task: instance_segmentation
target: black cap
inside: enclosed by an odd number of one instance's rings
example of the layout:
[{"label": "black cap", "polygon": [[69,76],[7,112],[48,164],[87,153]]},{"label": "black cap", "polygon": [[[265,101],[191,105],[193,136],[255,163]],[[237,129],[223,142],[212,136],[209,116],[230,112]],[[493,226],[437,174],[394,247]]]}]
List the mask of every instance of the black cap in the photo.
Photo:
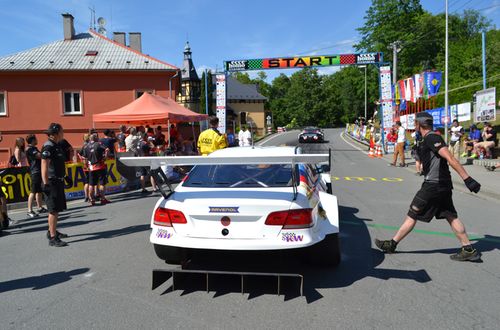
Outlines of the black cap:
[{"label": "black cap", "polygon": [[62,126],[58,123],[51,123],[45,133],[48,135],[55,135],[59,133],[62,130]]},{"label": "black cap", "polygon": [[421,124],[428,126],[433,126],[433,116],[430,114],[426,112],[419,112],[421,113],[417,113],[415,117],[415,120]]}]

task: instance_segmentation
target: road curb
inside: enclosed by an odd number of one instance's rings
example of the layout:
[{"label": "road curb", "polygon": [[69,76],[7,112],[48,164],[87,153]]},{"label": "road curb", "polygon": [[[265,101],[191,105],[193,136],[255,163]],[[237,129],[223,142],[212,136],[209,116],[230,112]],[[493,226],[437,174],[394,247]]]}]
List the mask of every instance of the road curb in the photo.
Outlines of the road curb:
[{"label": "road curb", "polygon": [[[473,196],[477,196],[478,198],[485,197],[491,198],[496,200],[500,199],[500,191],[494,191],[487,189],[482,188],[479,195],[473,194],[469,192],[469,190],[464,188],[464,184],[463,180],[454,178],[452,175],[452,181],[454,185],[454,189],[463,192],[472,194]],[[359,144],[363,146],[368,146],[369,144],[361,141],[343,132],[342,136],[346,137],[347,136],[354,142]],[[414,172],[414,164],[405,168],[408,170]],[[386,161],[391,162],[387,158],[389,154],[385,154],[383,158]],[[469,166],[476,166],[480,167],[479,164],[474,163]],[[406,152],[405,155],[406,158]]]}]

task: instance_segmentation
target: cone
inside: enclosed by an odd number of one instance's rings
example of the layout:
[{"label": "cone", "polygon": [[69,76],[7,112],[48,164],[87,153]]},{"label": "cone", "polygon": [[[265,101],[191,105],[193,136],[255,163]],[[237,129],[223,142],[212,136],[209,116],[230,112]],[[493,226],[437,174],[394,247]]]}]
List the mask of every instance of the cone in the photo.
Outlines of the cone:
[{"label": "cone", "polygon": [[368,155],[368,157],[373,158],[375,157],[374,152],[374,151],[373,147],[370,147]]},{"label": "cone", "polygon": [[383,156],[382,148],[380,144],[377,144],[376,147],[376,155],[374,155],[378,158],[382,158]]}]

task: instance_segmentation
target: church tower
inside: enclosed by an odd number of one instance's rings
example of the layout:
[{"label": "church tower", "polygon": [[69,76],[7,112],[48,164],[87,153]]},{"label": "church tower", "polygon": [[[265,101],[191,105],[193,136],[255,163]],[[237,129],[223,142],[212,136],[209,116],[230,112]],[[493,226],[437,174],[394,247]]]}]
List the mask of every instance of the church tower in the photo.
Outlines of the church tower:
[{"label": "church tower", "polygon": [[186,42],[184,50],[184,56],[183,65],[181,71],[181,88],[180,93],[177,99],[178,103],[198,113],[200,109],[201,81],[198,76],[192,60],[192,54],[189,42]]}]

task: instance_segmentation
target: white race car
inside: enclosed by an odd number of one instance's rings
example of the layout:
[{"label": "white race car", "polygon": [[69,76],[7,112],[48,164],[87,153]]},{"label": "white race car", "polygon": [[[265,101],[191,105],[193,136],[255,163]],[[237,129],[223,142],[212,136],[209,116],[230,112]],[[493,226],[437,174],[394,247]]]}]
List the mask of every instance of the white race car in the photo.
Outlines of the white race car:
[{"label": "white race car", "polygon": [[335,266],[340,262],[338,205],[336,197],[332,195],[329,168],[330,154],[298,154],[300,148],[288,147],[238,147],[219,150],[206,157],[190,156],[121,158],[120,161],[129,166],[149,166],[155,174],[162,173],[158,168],[177,165],[195,165],[173,192],[164,193],[156,204],[151,221],[152,230],[150,240],[158,257],[169,263],[179,263],[197,250],[217,250],[221,254],[224,250],[257,251],[302,249],[310,263],[325,266]]}]

